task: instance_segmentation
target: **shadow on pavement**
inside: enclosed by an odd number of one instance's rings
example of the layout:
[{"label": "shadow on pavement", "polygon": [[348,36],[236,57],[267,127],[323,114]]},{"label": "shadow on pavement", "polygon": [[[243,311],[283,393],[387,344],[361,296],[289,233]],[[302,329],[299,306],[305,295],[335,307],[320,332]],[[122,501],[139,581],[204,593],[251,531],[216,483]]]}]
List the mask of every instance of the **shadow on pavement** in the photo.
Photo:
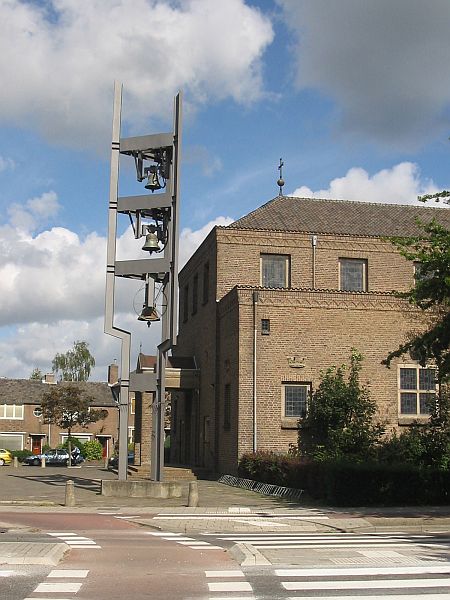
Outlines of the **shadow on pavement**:
[{"label": "shadow on pavement", "polygon": [[46,485],[60,487],[65,486],[66,482],[70,480],[74,482],[74,487],[94,492],[100,496],[101,488],[101,482],[95,479],[84,478],[71,475],[65,475],[58,473],[52,475],[48,474],[44,475],[29,476],[15,475],[8,475],[8,477],[29,481],[41,483]]}]

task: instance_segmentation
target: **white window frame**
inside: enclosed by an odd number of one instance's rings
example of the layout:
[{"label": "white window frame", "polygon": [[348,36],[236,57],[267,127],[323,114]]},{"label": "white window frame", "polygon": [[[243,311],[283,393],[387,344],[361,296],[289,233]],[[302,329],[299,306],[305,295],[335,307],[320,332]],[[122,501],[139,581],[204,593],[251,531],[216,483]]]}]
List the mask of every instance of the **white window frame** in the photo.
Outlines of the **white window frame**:
[{"label": "white window frame", "polygon": [[[286,254],[264,253],[260,253],[260,282],[261,286],[266,287],[273,289],[288,289],[290,286],[290,262],[291,256]],[[279,258],[283,258],[285,261],[285,277],[284,286],[275,286],[277,287],[267,286],[263,281],[263,264],[265,259],[273,258],[274,257]]]},{"label": "white window frame", "polygon": [[[368,268],[368,263],[367,259],[358,258],[350,257],[339,257],[339,280],[338,285],[340,291],[353,292],[368,292],[368,278],[367,274]],[[362,290],[356,290],[346,289],[343,287],[342,266],[346,263],[356,263],[362,265]]]},{"label": "white window frame", "polygon": [[[13,437],[20,438],[21,442],[21,446],[20,450],[23,450],[25,446],[24,441],[24,439],[27,434],[26,432],[1,432],[0,430],[0,434],[3,439],[10,437]],[[8,447],[5,443],[5,445],[8,450]]]},{"label": "white window frame", "polygon": [[[84,444],[87,441],[91,441],[93,438],[93,434],[91,434],[83,432],[73,432],[72,430],[71,435],[72,438],[77,438],[80,442]],[[63,444],[67,441],[68,437],[68,436],[67,432],[63,433],[60,433],[61,441],[62,445]]]},{"label": "white window frame", "polygon": [[[427,365],[425,368],[418,364],[409,363],[398,364],[397,380],[398,390],[398,411],[399,417],[405,418],[410,417],[419,417],[428,418],[430,413],[420,412],[420,394],[430,394],[434,393],[437,394],[437,386],[436,384],[434,390],[420,388],[420,371],[432,369],[436,371],[436,367],[433,365]],[[401,388],[401,369],[411,369],[416,371],[416,388]],[[416,395],[416,412],[402,412],[402,395],[407,393]]]},{"label": "white window frame", "polygon": [[135,443],[135,427],[133,426],[128,426],[128,444]]},{"label": "white window frame", "polygon": [[[0,420],[24,420],[24,404],[8,404],[0,404]],[[7,407],[13,407],[13,416],[6,416],[6,411]]]},{"label": "white window frame", "polygon": [[[282,407],[281,405],[282,417],[284,419],[290,419],[297,420],[306,416],[311,395],[312,385],[310,382],[292,382],[286,381],[282,383],[281,395],[282,399]],[[306,390],[305,409],[304,414],[300,415],[294,415],[286,414],[286,390],[293,387],[303,388]]]}]

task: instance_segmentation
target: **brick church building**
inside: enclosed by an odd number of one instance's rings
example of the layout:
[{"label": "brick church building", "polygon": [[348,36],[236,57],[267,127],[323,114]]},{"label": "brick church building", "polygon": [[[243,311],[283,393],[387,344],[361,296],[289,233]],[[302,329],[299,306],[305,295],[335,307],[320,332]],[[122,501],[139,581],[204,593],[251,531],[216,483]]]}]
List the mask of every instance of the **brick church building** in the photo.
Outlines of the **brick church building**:
[{"label": "brick church building", "polygon": [[412,236],[421,232],[416,221],[428,222],[434,218],[450,228],[450,209],[300,198],[279,196],[226,227],[215,227],[180,272],[179,333],[175,356],[191,357],[199,372],[198,384],[191,389],[178,389],[172,395],[171,420],[171,461],[180,464],[199,465],[215,473],[235,473],[240,454],[256,449],[286,452],[298,437],[298,418],[304,415],[310,394],[319,385],[321,372],[331,366],[349,362],[352,347],[364,355],[362,375],[378,405],[378,418],[385,422],[387,430],[399,429],[417,420],[427,420],[426,401],[435,390],[432,366],[424,370],[407,356],[388,369],[380,363],[415,328],[422,326],[420,316],[404,301],[397,298],[393,291],[406,291],[413,285],[415,265],[402,258],[387,238],[394,236]]}]

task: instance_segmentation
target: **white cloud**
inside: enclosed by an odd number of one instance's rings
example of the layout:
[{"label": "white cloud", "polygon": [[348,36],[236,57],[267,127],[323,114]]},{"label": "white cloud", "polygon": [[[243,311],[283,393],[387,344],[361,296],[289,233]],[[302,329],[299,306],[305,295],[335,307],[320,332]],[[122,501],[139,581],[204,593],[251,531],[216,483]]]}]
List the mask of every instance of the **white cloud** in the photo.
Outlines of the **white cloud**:
[{"label": "white cloud", "polygon": [[273,38],[272,24],[258,9],[246,5],[244,0],[228,0],[224,3],[205,0],[166,1],[152,0],[93,0],[84,3],[77,0],[49,0],[44,3],[23,2],[19,0],[0,0],[2,15],[0,22],[0,73],[8,85],[3,87],[0,97],[0,120],[39,130],[47,139],[72,145],[98,146],[110,132],[113,80],[117,79],[125,83],[124,116],[134,126],[148,125],[148,118],[171,115],[173,94],[184,88],[192,108],[209,100],[219,100],[230,97],[237,102],[246,104],[261,98],[263,90],[261,57]]},{"label": "white cloud", "polygon": [[29,199],[24,205],[13,203],[8,207],[7,211],[9,218],[11,224],[18,229],[24,231],[33,231],[40,224],[57,215],[60,209],[57,194],[53,191],[44,192],[41,196]]},{"label": "white cloud", "polygon": [[181,232],[179,246],[179,265],[181,269],[187,261],[207,236],[213,227],[218,226],[227,226],[235,220],[234,218],[221,216],[209,222],[204,226],[198,230],[193,231],[189,228],[184,228]]},{"label": "white cloud", "polygon": [[403,162],[389,169],[384,169],[371,176],[366,170],[356,167],[350,169],[344,177],[336,178],[331,181],[328,188],[314,191],[305,186],[297,188],[292,194],[293,196],[338,199],[399,204],[422,204],[417,199],[418,195],[433,193],[439,191],[432,181],[421,179],[419,168],[415,163]]},{"label": "white cloud", "polygon": [[[106,259],[106,239],[93,232],[82,238],[72,231],[61,227],[54,227],[36,234],[16,226],[12,222],[0,227],[0,327],[4,327],[0,341],[0,376],[28,377],[35,365],[45,372],[51,367],[51,360],[57,352],[66,352],[78,338],[88,341],[98,366],[92,376],[97,379],[105,379],[107,365],[120,356],[120,342],[103,333]],[[153,353],[160,340],[160,327],[155,324],[148,328],[137,320],[143,301],[143,282],[116,279],[115,325],[132,332],[132,361],[134,361],[141,343],[143,352]],[[226,217],[219,217],[198,230],[184,229],[180,237],[180,261],[182,265],[204,239],[214,225],[228,225],[233,219]],[[118,257],[142,258],[142,239],[136,241],[129,227],[118,239]],[[26,206],[44,214],[51,212],[52,203],[51,196],[47,202],[41,198],[27,202]]]},{"label": "white cloud", "polygon": [[340,0],[334,3],[327,0],[276,0],[283,10],[286,24],[293,32],[296,40],[295,53],[297,64],[296,80],[300,89],[315,88],[324,92],[335,100],[342,117],[342,126],[346,131],[360,133],[385,142],[411,149],[411,144],[418,145],[430,136],[447,134],[450,88],[446,83],[450,78],[450,35],[450,13],[448,0],[378,0],[374,2],[363,2],[359,0]]}]

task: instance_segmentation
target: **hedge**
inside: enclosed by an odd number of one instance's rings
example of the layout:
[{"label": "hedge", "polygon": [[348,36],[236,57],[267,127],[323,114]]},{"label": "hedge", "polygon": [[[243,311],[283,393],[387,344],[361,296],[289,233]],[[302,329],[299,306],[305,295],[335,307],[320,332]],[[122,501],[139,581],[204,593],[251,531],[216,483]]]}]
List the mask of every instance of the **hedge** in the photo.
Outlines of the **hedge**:
[{"label": "hedge", "polygon": [[419,467],[408,464],[391,465],[374,462],[358,463],[346,461],[312,462],[289,455],[278,455],[267,451],[243,455],[239,464],[239,476],[255,480],[304,490],[311,498],[339,506],[381,506],[437,504],[446,505],[450,504],[450,471],[429,467]]}]

